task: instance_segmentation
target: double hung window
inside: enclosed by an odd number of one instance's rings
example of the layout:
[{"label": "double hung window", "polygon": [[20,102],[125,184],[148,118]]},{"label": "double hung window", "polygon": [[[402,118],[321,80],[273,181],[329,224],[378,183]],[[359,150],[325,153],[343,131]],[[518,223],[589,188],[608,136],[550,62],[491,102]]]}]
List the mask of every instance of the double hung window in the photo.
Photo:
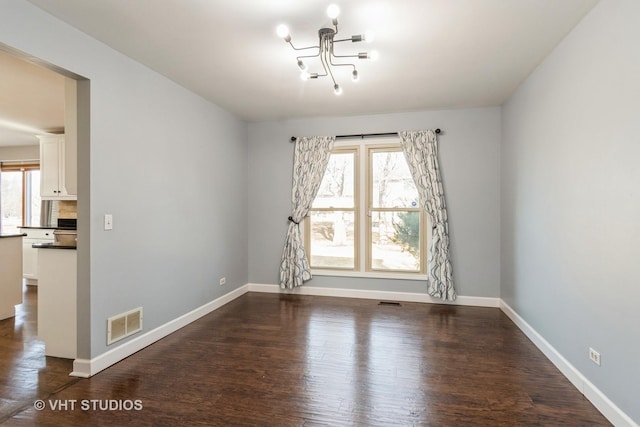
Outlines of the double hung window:
[{"label": "double hung window", "polygon": [[305,245],[314,274],[416,278],[425,274],[426,266],[426,218],[413,180],[398,140],[389,140],[370,142],[364,141],[357,144],[341,144],[337,142],[331,156],[320,188],[305,223]]}]

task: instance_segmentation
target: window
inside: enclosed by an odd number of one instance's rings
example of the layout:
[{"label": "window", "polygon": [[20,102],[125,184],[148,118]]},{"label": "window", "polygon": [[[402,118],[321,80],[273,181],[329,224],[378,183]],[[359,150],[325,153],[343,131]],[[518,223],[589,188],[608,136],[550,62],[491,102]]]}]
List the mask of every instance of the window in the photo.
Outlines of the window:
[{"label": "window", "polygon": [[357,148],[347,148],[345,149],[335,149],[332,153],[319,190],[305,223],[306,249],[310,259],[311,268],[338,269],[356,270],[359,266],[357,246],[359,226],[358,203],[358,175]]},{"label": "window", "polygon": [[17,233],[17,227],[23,226],[40,225],[40,173],[38,164],[14,163],[2,163],[0,167],[0,233]]},{"label": "window", "polygon": [[338,142],[333,150],[321,185],[305,223],[305,245],[314,274],[409,277],[425,274],[426,266],[426,217],[402,150],[397,140],[362,142],[357,145],[342,145]]}]

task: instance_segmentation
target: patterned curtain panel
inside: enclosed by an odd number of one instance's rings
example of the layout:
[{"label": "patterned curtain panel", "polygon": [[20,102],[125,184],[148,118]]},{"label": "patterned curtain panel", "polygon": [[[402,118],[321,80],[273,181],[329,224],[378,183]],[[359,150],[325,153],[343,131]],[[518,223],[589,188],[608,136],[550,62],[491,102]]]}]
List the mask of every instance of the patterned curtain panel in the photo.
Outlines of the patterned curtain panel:
[{"label": "patterned curtain panel", "polygon": [[456,294],[453,284],[449,247],[448,223],[443,186],[440,175],[437,152],[438,148],[436,134],[431,129],[421,131],[407,131],[399,132],[402,147],[425,210],[431,219],[432,227],[431,249],[428,261],[428,293],[432,296],[446,300],[455,300]]},{"label": "patterned curtain panel", "polygon": [[327,166],[335,137],[302,137],[297,139],[295,146],[292,193],[292,213],[289,219],[289,224],[280,267],[280,287],[291,289],[302,285],[304,281],[311,279],[311,271],[304,246],[302,242],[301,233],[299,224],[308,213],[318,191]]}]

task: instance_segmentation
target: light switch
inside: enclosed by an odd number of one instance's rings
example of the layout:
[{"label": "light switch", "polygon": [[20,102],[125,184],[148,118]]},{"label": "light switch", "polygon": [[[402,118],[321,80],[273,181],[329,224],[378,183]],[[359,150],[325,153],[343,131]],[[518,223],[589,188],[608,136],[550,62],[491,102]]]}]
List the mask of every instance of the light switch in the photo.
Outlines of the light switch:
[{"label": "light switch", "polygon": [[113,228],[113,218],[112,214],[105,214],[104,217],[104,230],[112,230]]}]

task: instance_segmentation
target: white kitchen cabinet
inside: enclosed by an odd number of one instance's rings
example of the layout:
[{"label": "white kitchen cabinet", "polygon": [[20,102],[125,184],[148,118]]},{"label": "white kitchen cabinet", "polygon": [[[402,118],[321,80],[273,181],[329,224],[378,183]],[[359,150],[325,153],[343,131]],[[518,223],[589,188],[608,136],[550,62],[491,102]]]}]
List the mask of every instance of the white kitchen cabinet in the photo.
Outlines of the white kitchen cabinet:
[{"label": "white kitchen cabinet", "polygon": [[20,233],[25,235],[23,238],[23,259],[22,263],[23,267],[23,276],[27,281],[27,285],[38,285],[38,250],[32,247],[33,244],[48,243],[53,243],[54,239],[53,228],[48,229],[38,228],[20,228]]},{"label": "white kitchen cabinet", "polygon": [[47,200],[77,200],[77,194],[70,194],[66,185],[67,178],[65,162],[65,135],[47,135],[45,136],[40,136],[40,169],[41,185],[40,190],[42,199]]}]

